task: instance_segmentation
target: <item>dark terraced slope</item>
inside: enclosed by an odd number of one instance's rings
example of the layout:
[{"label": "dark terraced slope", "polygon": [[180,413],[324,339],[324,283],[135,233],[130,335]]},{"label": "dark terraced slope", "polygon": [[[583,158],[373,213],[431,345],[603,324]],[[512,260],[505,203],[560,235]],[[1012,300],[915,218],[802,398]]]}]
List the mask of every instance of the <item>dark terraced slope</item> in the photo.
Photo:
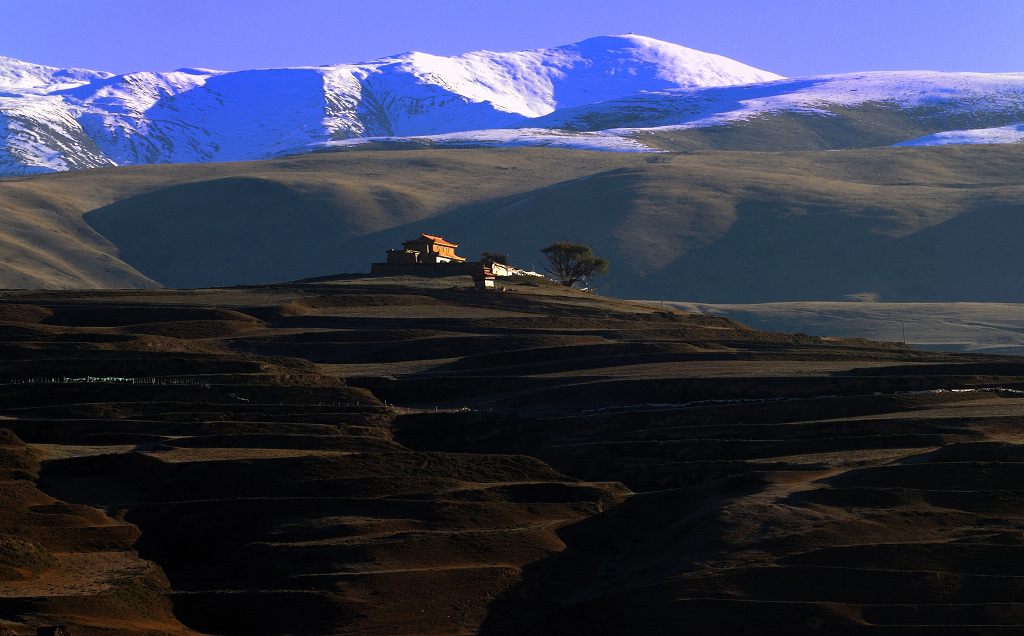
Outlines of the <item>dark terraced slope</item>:
[{"label": "dark terraced slope", "polygon": [[707,633],[962,634],[1018,633],[1024,623],[1020,397],[1024,368],[1018,358],[918,352],[898,344],[758,332],[731,321],[545,287],[506,283],[506,291],[476,292],[468,279],[398,277],[193,291],[0,292],[0,490],[0,629],[24,635],[49,625],[69,625],[75,634],[374,634],[673,633],[680,628]]}]

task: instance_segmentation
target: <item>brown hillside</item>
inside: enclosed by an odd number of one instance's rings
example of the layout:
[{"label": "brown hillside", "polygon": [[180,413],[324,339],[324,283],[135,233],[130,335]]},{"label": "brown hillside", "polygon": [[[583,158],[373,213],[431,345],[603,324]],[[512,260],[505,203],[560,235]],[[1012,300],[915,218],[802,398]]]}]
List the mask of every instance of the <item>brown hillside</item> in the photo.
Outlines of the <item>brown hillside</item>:
[{"label": "brown hillside", "polygon": [[610,291],[616,295],[708,302],[753,302],[791,300],[836,300],[866,294],[891,301],[1019,301],[1024,292],[1016,246],[1020,239],[1024,186],[1019,168],[1021,147],[990,146],[782,153],[702,152],[691,154],[636,155],[547,149],[377,150],[317,154],[251,163],[125,167],[0,180],[5,261],[0,269],[0,285],[11,287],[178,287],[267,282],[363,271],[387,249],[424,230],[454,238],[470,258],[484,250],[508,252],[516,265],[541,267],[539,248],[561,238],[586,242],[611,261]]}]

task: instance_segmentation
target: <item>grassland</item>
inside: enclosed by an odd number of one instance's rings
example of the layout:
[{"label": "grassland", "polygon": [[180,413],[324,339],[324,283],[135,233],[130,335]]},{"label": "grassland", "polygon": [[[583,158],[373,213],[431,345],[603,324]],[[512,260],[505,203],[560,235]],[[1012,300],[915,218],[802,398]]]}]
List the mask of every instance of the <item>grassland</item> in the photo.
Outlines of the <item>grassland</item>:
[{"label": "grassland", "polygon": [[1019,167],[1024,149],[1013,146],[962,147],[772,152],[697,150],[638,155],[547,149],[437,149],[355,150],[235,164],[139,166],[0,180],[0,204],[2,208],[0,286],[59,288],[185,287],[261,283],[364,271],[387,250],[419,232],[441,234],[462,244],[460,252],[473,258],[482,250],[508,252],[514,265],[540,266],[539,248],[561,238],[586,242],[612,263],[608,290],[612,295],[694,302],[733,303],[840,300],[867,296],[890,302],[1017,302],[1024,294],[1024,272],[1016,253],[1024,233],[1021,218],[1024,184]]},{"label": "grassland", "polygon": [[648,634],[688,630],[723,633],[961,634],[1018,632],[1024,623],[1020,495],[1022,366],[1018,357],[913,350],[898,343],[757,331],[731,320],[549,287],[514,285],[493,293],[472,289],[469,278],[349,277],[323,282],[197,290],[0,291],[0,504],[0,629],[23,636],[48,625],[70,625],[73,634]]}]

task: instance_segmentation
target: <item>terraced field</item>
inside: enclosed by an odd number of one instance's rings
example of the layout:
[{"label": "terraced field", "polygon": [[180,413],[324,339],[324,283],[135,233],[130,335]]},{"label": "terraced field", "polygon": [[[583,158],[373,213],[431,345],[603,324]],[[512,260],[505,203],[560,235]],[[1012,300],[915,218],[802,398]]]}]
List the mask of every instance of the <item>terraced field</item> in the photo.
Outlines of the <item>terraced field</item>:
[{"label": "terraced field", "polygon": [[1024,623],[1024,522],[1022,460],[1024,366],[1018,358],[918,351],[897,344],[755,331],[729,320],[544,287],[508,284],[505,291],[473,291],[468,278],[348,278],[312,283],[188,291],[0,292],[0,630],[31,635],[39,626],[68,625],[74,634],[374,634],[673,633],[682,625],[697,633],[1018,633]]}]

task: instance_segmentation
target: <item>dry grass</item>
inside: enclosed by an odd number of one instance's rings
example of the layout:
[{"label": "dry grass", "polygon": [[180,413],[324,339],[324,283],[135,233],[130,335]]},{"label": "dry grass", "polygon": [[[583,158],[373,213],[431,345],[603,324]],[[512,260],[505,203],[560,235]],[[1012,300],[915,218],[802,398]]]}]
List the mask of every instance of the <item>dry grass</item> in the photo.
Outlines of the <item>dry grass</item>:
[{"label": "dry grass", "polygon": [[1024,291],[1015,252],[1022,231],[1017,220],[1022,187],[1019,146],[883,148],[837,152],[703,152],[649,156],[547,149],[493,149],[362,151],[319,154],[248,163],[125,167],[1,180],[0,193],[6,226],[0,229],[9,257],[0,275],[0,284],[10,287],[74,287],[199,286],[287,280],[367,270],[385,251],[422,230],[459,240],[462,254],[473,258],[483,250],[508,252],[514,265],[541,267],[540,247],[563,238],[585,242],[611,261],[610,292],[616,295],[707,302],[761,302],[787,300],[836,300],[865,293],[885,300],[1016,301]]}]

